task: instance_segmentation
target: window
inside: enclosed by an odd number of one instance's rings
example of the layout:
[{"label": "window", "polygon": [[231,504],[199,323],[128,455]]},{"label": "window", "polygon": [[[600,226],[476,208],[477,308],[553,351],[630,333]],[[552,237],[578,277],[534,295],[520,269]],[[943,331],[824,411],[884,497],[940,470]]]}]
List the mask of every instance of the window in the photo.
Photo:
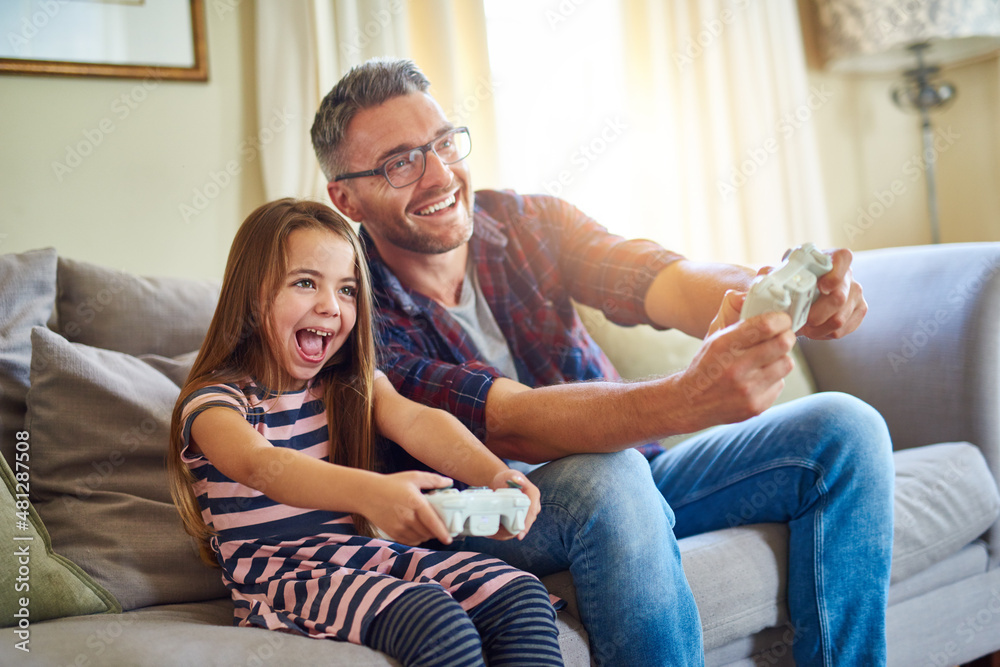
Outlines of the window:
[{"label": "window", "polygon": [[625,87],[625,49],[619,3],[572,1],[539,3],[535,0],[485,0],[491,73],[494,81],[501,185],[525,193],[546,193],[566,199],[616,233],[632,237],[629,221],[635,219],[630,194],[632,157],[642,138],[630,133]]}]

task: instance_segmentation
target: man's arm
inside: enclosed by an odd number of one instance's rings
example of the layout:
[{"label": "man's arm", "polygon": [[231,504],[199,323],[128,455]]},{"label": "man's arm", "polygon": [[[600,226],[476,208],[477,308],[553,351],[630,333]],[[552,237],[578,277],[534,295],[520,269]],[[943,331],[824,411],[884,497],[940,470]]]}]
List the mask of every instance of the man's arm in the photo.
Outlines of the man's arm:
[{"label": "man's arm", "polygon": [[796,340],[785,313],[770,313],[721,329],[710,336],[687,369],[671,376],[633,383],[607,382],[570,383],[533,389],[503,377],[494,380],[486,399],[487,446],[501,457],[530,462],[541,462],[580,452],[612,452],[680,433],[690,433],[710,426],[741,421],[759,413],[771,405],[783,387],[783,378],[793,369],[789,354]]},{"label": "man's arm", "polygon": [[[645,304],[647,314],[653,323],[663,328],[675,328],[702,339],[715,328],[712,324],[728,290],[740,295],[733,306],[741,306],[743,298],[755,276],[772,268],[767,267],[756,274],[750,268],[734,265],[693,262],[689,260],[678,260],[668,265],[659,272],[646,293]],[[831,339],[840,338],[852,332],[859,326],[867,311],[860,284],[853,281],[851,270],[852,255],[849,250],[840,249],[828,252],[833,260],[833,269],[818,281],[820,296],[811,308],[807,324],[797,333],[812,339]]]},{"label": "man's arm", "polygon": [[684,259],[671,263],[659,272],[646,293],[645,304],[647,316],[658,327],[677,329],[697,338],[705,338],[727,291],[747,292],[756,274],[751,268],[734,265],[698,262]]}]

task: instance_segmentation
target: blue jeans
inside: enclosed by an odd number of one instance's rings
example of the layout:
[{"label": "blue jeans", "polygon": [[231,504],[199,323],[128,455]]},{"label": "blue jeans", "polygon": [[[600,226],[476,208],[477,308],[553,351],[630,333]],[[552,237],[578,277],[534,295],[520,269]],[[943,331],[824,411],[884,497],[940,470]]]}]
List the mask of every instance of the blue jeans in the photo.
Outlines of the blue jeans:
[{"label": "blue jeans", "polygon": [[489,553],[541,577],[567,568],[574,577],[581,619],[590,636],[592,655],[598,665],[700,665],[704,662],[700,619],[681,565],[677,540],[686,536],[746,523],[783,522],[790,526],[788,606],[795,635],[792,651],[798,665],[881,665],[885,663],[885,616],[891,558],[893,469],[890,440],[882,417],[867,404],[844,394],[825,393],[776,406],[758,417],[697,435],[648,462],[633,450],[612,454],[576,455],[546,464],[528,474],[542,492],[542,511],[527,538],[522,542],[469,538],[455,542],[457,547]]},{"label": "blue jeans", "polygon": [[678,546],[672,530],[673,514],[654,484],[647,460],[635,449],[612,454],[578,454],[551,462],[527,474],[541,492],[541,512],[524,541],[467,537],[450,547],[487,553],[540,577],[569,569],[573,577],[581,620],[588,631],[592,656],[597,665],[702,665],[702,633],[697,608],[683,571]]}]

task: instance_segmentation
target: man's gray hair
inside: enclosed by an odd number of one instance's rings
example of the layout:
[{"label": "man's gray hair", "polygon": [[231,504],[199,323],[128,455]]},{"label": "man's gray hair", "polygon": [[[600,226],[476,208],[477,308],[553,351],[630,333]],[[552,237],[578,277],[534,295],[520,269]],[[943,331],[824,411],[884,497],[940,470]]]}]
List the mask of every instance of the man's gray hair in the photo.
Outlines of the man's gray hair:
[{"label": "man's gray hair", "polygon": [[328,182],[347,169],[347,161],[343,151],[347,128],[350,122],[359,111],[380,105],[390,99],[415,92],[426,92],[431,84],[412,60],[402,59],[374,58],[352,68],[333,88],[322,101],[311,128],[311,136],[314,150],[322,170]]}]

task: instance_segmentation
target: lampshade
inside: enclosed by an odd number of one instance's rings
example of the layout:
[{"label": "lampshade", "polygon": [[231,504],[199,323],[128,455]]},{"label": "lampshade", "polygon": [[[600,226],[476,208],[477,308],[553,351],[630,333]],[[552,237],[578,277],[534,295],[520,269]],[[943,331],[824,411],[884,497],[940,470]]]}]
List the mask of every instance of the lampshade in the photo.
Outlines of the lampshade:
[{"label": "lampshade", "polygon": [[823,42],[828,70],[845,72],[878,72],[901,71],[913,66],[914,58],[908,47],[915,43],[930,42],[931,48],[928,52],[936,65],[963,61],[1000,49],[1000,0],[816,0],[823,36]]}]

